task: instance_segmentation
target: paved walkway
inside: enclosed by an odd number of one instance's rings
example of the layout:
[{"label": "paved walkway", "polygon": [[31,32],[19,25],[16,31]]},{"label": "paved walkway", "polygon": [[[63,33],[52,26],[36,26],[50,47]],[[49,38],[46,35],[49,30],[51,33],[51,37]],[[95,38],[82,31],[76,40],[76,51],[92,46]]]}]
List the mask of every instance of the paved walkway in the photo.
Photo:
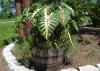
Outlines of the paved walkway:
[{"label": "paved walkway", "polygon": [[10,71],[7,65],[7,64],[4,59],[2,53],[2,51],[0,51],[0,71]]}]

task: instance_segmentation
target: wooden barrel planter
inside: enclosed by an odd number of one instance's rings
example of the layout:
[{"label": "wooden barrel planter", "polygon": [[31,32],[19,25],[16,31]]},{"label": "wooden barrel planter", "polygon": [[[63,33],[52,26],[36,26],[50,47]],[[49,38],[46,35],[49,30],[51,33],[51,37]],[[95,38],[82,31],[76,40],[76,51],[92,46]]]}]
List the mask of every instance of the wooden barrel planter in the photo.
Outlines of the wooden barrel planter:
[{"label": "wooden barrel planter", "polygon": [[57,71],[56,68],[57,70],[62,63],[63,59],[63,50],[59,49],[61,50],[54,48],[44,49],[40,49],[36,48],[33,50],[32,56],[33,55],[32,59],[34,64],[34,69],[35,67],[36,71]]}]

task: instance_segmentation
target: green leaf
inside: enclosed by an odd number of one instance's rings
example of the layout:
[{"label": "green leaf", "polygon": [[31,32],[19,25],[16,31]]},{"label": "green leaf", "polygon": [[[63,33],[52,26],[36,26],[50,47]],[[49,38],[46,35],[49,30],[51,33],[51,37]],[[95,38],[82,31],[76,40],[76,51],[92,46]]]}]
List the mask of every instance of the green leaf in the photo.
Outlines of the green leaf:
[{"label": "green leaf", "polygon": [[31,10],[27,8],[26,7],[23,11],[23,17],[24,15],[23,21],[27,20],[31,20],[30,19],[32,15],[32,13],[28,12]]},{"label": "green leaf", "polygon": [[59,6],[60,11],[59,12],[58,14],[60,15],[60,21],[63,26],[64,26],[68,23],[71,18],[71,15],[75,16],[74,15],[74,11],[71,7],[66,4],[62,2],[61,5],[62,6]]},{"label": "green leaf", "polygon": [[21,15],[19,16],[17,16],[16,21],[17,23],[22,22],[23,16]]},{"label": "green leaf", "polygon": [[77,22],[73,20],[71,22],[73,26],[76,30],[77,31],[79,31],[77,24]]},{"label": "green leaf", "polygon": [[74,10],[69,6],[66,4],[62,2],[61,4],[69,11],[71,15],[76,16],[74,14]]},{"label": "green leaf", "polygon": [[88,16],[84,16],[80,18],[80,23],[81,21],[82,25],[88,25],[92,23],[91,17],[90,19]]},{"label": "green leaf", "polygon": [[67,35],[72,46],[74,49],[74,46],[71,35],[69,31],[69,28],[65,28],[65,32]]},{"label": "green leaf", "polygon": [[57,13],[51,12],[48,14],[49,10],[48,11],[48,7],[47,7],[45,8],[43,13],[44,13],[40,20],[39,26],[38,26],[41,33],[45,38],[45,39],[49,40],[47,39],[52,35],[50,34],[54,31],[58,24],[58,18],[56,14]]},{"label": "green leaf", "polygon": [[34,20],[34,18],[38,12],[40,12],[43,8],[44,7],[40,8],[39,8],[32,13],[31,16],[30,20]]},{"label": "green leaf", "polygon": [[36,27],[37,25],[37,19],[39,18],[34,18],[38,15],[36,14],[39,14],[39,11],[41,14],[41,11],[44,7],[40,8],[36,9],[38,10],[33,11],[33,13],[29,13],[28,18],[32,23],[33,27]]},{"label": "green leaf", "polygon": [[59,15],[60,19],[60,21],[63,26],[64,26],[68,23],[71,18],[70,16],[70,12],[66,9],[61,9],[59,12],[60,17]]},{"label": "green leaf", "polygon": [[28,17],[29,9],[27,8],[26,7],[23,11],[23,16]]}]

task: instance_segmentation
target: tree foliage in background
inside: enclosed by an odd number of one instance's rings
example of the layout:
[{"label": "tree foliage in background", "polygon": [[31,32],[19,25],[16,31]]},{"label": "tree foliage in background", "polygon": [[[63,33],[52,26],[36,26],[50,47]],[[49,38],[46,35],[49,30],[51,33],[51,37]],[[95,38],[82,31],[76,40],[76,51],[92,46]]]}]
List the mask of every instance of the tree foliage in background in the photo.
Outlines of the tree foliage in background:
[{"label": "tree foliage in background", "polygon": [[[75,11],[76,18],[75,16],[75,18],[79,24],[84,24],[82,25],[91,24],[92,22],[93,26],[100,26],[100,13],[99,15],[100,11],[100,1],[99,0],[94,2],[93,0],[64,0],[65,2],[72,6],[72,7]],[[86,22],[87,20],[87,24]],[[84,16],[84,17],[83,18],[83,16]]]},{"label": "tree foliage in background", "polygon": [[6,0],[8,1],[4,0],[0,0],[0,2],[2,10],[0,14],[1,17],[0,18],[10,18],[14,16],[13,12],[13,8],[15,8],[15,4],[14,0],[13,1],[11,0]]},{"label": "tree foliage in background", "polygon": [[89,16],[89,10],[90,8],[93,4],[92,0],[64,0],[65,2],[66,3],[70,5],[71,5],[71,7],[75,10],[75,14],[76,18],[75,16],[74,18],[77,22],[79,25],[87,25],[92,23],[91,16]]},{"label": "tree foliage in background", "polygon": [[89,8],[89,15],[91,18],[93,22],[93,26],[98,27],[100,27],[100,2],[98,2],[94,4]]}]

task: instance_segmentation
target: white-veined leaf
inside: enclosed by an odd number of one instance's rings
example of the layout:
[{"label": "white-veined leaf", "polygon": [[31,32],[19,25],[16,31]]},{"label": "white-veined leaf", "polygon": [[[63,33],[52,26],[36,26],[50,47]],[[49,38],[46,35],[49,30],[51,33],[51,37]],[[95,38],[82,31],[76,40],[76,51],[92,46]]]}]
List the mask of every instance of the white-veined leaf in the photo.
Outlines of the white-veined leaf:
[{"label": "white-veined leaf", "polygon": [[61,4],[69,11],[71,15],[76,16],[74,14],[74,10],[71,8],[73,7],[71,7],[66,4],[62,2]]},{"label": "white-veined leaf", "polygon": [[63,26],[64,26],[68,23],[71,18],[70,16],[70,12],[66,9],[62,8],[59,12],[60,16],[60,21]]},{"label": "white-veined leaf", "polygon": [[77,24],[77,22],[73,20],[71,22],[73,26],[76,30],[77,31],[79,31]]},{"label": "white-veined leaf", "polygon": [[52,35],[50,34],[54,31],[58,24],[58,18],[56,14],[57,13],[52,12],[48,14],[48,10],[49,11],[47,6],[44,10],[43,15],[40,20],[39,27],[39,29],[41,33],[45,38],[46,39],[47,39]]}]

